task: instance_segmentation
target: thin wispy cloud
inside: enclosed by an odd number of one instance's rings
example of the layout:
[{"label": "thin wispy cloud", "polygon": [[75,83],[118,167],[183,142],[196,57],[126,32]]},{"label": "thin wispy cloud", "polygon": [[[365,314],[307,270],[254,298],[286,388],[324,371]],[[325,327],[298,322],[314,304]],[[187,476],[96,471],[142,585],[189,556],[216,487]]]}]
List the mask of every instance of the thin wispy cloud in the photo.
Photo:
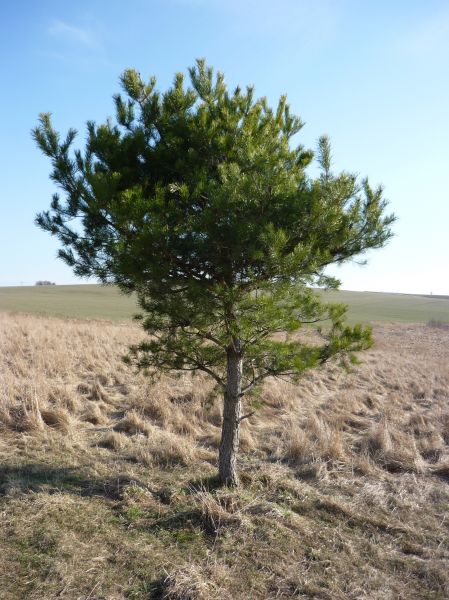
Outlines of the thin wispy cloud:
[{"label": "thin wispy cloud", "polygon": [[53,37],[68,40],[90,48],[99,46],[98,41],[95,36],[90,30],[72,25],[61,20],[54,20],[47,30],[49,35]]}]

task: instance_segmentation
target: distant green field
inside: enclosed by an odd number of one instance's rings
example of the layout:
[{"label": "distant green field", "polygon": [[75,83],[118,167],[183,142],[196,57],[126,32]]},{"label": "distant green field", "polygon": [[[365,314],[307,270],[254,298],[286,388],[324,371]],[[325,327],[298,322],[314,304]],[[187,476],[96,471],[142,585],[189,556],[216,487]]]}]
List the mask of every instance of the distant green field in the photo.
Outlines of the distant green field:
[{"label": "distant green field", "polygon": [[116,320],[129,319],[138,311],[134,297],[123,296],[116,287],[91,284],[81,285],[0,287],[0,311],[24,312],[45,314],[81,318]]},{"label": "distant green field", "polygon": [[349,308],[348,315],[350,322],[415,322],[426,323],[431,320],[449,323],[449,296],[432,296],[382,293],[374,292],[329,291],[322,294],[331,301],[347,304]]},{"label": "distant green field", "polygon": [[[122,320],[131,318],[138,310],[134,299],[123,295],[114,287],[108,287],[92,285],[13,287],[0,287],[0,311],[39,313],[71,317],[95,319]],[[348,317],[351,322],[427,322],[431,319],[449,323],[449,296],[428,296],[366,292],[330,291],[322,293],[326,300],[349,305]]]}]

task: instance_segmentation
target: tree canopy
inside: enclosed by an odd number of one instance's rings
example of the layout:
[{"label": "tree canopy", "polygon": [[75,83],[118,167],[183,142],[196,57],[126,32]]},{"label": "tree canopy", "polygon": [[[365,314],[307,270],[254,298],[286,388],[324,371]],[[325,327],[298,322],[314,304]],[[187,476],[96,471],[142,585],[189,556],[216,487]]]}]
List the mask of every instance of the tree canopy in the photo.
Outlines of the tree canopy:
[{"label": "tree canopy", "polygon": [[[115,95],[116,122],[87,123],[87,139],[84,151],[72,150],[76,132],[71,129],[63,140],[53,128],[49,114],[42,114],[33,135],[41,150],[52,160],[52,178],[64,192],[64,198],[54,194],[50,210],[37,215],[37,224],[61,240],[59,255],[79,276],[91,276],[137,294],[148,339],[131,349],[130,360],[139,367],[154,373],[169,370],[203,370],[225,391],[224,420],[235,422],[236,434],[231,440],[237,453],[241,397],[270,375],[298,377],[308,368],[321,364],[333,356],[369,346],[370,329],[344,325],[345,306],[323,303],[313,287],[338,287],[339,282],[325,273],[328,265],[346,263],[370,249],[381,247],[390,239],[393,216],[387,214],[383,190],[348,172],[333,174],[329,139],[319,138],[317,158],[321,174],[312,178],[307,171],[314,154],[295,141],[303,125],[282,96],[273,110],[264,98],[255,98],[253,86],[229,91],[222,76],[200,60],[189,71],[190,85],[186,86],[181,72],[176,74],[172,86],[163,94],[157,90],[155,77],[146,82],[135,70],[126,70],[120,79],[125,95]],[[320,343],[307,343],[295,334],[304,324],[323,325],[319,332]],[[232,483],[233,477],[221,470],[222,479]],[[227,416],[226,406],[235,407]]]}]

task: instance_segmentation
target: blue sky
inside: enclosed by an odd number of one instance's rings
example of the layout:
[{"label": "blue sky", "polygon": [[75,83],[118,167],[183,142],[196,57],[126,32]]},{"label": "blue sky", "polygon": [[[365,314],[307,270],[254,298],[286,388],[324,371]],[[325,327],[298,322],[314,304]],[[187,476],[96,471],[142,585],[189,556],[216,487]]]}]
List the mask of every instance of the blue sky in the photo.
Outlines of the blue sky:
[{"label": "blue sky", "polygon": [[224,72],[229,85],[254,83],[257,95],[266,95],[273,104],[286,91],[292,110],[306,122],[298,141],[315,149],[317,137],[326,132],[332,139],[335,170],[344,169],[369,176],[371,183],[382,183],[398,220],[394,228],[396,236],[387,248],[367,254],[368,266],[348,265],[335,271],[345,289],[419,293],[449,294],[449,2],[431,0],[355,1],[245,0],[129,0],[125,3],[90,0],[68,3],[43,0],[36,2],[17,1],[3,4],[0,37],[2,93],[0,97],[0,173],[0,285],[32,284],[38,279],[49,279],[62,284],[76,281],[68,267],[55,258],[58,243],[32,223],[36,212],[48,207],[54,186],[48,177],[50,166],[29,137],[39,112],[52,112],[55,125],[61,132],[74,125],[83,141],[87,119],[102,121],[113,114],[112,95],[119,91],[118,76],[127,67],[134,67],[144,75],[157,75],[159,88],[166,88],[176,71],[185,71],[197,57],[205,57],[210,64]]}]

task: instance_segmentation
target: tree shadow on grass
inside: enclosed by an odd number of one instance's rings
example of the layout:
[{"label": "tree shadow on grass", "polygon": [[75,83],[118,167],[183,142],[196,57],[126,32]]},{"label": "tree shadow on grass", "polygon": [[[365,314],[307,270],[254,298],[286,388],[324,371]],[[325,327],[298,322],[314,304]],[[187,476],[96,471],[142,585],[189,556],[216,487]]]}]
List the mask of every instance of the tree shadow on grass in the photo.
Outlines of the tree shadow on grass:
[{"label": "tree shadow on grass", "polygon": [[203,491],[212,492],[226,487],[220,479],[218,475],[212,475],[201,478],[197,478],[190,480],[185,488],[184,488],[186,492],[199,491]]},{"label": "tree shadow on grass", "polygon": [[217,532],[210,520],[206,519],[199,509],[195,508],[187,508],[184,510],[179,510],[169,515],[157,518],[151,523],[145,526],[145,529],[150,532],[158,532],[162,531],[169,532],[178,543],[190,542],[191,540],[199,535],[205,535],[207,539],[210,536],[215,537]]},{"label": "tree shadow on grass", "polygon": [[0,465],[0,497],[13,494],[22,494],[44,492],[52,494],[57,493],[68,493],[84,497],[99,496],[115,500],[121,499],[126,488],[131,485],[137,485],[147,489],[146,485],[126,475],[121,475],[108,479],[101,479],[89,477],[80,469],[73,467],[53,467],[49,465],[36,463],[21,464],[6,464]]}]

